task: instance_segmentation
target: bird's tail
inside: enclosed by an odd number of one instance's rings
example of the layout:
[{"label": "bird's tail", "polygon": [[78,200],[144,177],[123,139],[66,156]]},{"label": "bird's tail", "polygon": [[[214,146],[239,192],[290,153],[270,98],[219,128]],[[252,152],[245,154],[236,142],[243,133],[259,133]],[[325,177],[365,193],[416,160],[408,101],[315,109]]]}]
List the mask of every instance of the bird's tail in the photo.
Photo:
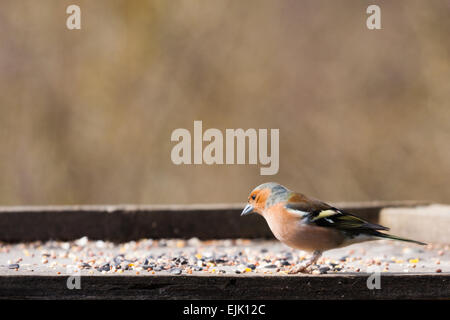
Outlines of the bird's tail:
[{"label": "bird's tail", "polygon": [[393,235],[383,233],[376,231],[374,235],[375,236],[381,238],[385,238],[389,239],[402,241],[407,242],[415,243],[421,245],[428,245],[425,243],[414,240],[404,238]]}]

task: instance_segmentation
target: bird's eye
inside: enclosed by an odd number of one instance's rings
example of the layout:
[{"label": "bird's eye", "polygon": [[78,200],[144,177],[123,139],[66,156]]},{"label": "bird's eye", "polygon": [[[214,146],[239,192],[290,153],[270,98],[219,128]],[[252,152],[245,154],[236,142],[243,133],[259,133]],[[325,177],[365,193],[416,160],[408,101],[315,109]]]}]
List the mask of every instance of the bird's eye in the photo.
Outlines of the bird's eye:
[{"label": "bird's eye", "polygon": [[256,198],[256,195],[252,195],[251,198],[253,200],[257,199]]}]

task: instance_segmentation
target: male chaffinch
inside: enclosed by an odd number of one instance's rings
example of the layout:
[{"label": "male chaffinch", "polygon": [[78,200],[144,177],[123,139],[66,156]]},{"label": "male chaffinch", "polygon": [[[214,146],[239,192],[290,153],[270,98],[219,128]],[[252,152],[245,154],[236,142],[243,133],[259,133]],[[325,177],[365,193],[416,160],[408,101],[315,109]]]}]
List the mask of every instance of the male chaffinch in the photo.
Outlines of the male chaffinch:
[{"label": "male chaffinch", "polygon": [[318,200],[309,198],[300,193],[296,193],[279,184],[271,182],[256,187],[250,194],[247,205],[242,212],[241,216],[256,212],[264,217],[276,238],[285,244],[293,248],[313,252],[312,257],[303,264],[298,265],[291,269],[289,273],[305,272],[307,268],[318,260],[324,251],[360,242],[385,238],[416,243],[424,246],[425,243],[379,232],[378,230],[389,230],[389,228],[376,224],[368,222],[354,215],[338,209]]}]

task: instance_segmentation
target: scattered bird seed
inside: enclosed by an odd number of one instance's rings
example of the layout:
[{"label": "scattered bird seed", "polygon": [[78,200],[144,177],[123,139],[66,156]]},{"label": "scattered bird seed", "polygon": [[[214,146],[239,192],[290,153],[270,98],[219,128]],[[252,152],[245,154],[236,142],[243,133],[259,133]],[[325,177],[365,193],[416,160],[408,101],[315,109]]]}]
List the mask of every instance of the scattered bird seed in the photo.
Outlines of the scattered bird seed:
[{"label": "scattered bird seed", "polygon": [[106,263],[102,265],[98,268],[96,269],[101,272],[104,271],[110,271],[110,264],[108,263]]},{"label": "scattered bird seed", "polygon": [[327,274],[327,273],[330,269],[330,267],[326,266],[322,266],[324,267],[320,267],[319,270],[320,274]]},{"label": "scattered bird seed", "polygon": [[[184,241],[174,239],[160,240],[145,239],[116,245],[107,241],[97,242],[83,238],[75,242],[63,242],[53,241],[45,243],[35,243],[14,245],[0,243],[0,261],[7,261],[3,267],[17,270],[20,262],[20,272],[31,272],[31,266],[36,265],[41,269],[47,269],[64,274],[69,266],[80,268],[82,273],[92,274],[97,271],[110,274],[127,273],[127,271],[139,272],[148,275],[165,270],[171,274],[193,274],[193,272],[249,274],[253,273],[276,274],[283,273],[294,264],[303,262],[310,257],[308,253],[296,250],[286,249],[277,242],[262,242],[264,247],[256,240],[236,239],[232,240]],[[366,272],[370,266],[379,265],[384,272],[410,272],[415,271],[448,272],[449,259],[448,248],[438,245],[433,246],[422,252],[415,247],[404,244],[393,244],[385,242],[380,247],[365,245],[353,250],[343,250],[336,253],[326,252],[312,268],[315,274],[324,274],[332,272]]]},{"label": "scattered bird seed", "polygon": [[182,273],[181,269],[177,268],[173,269],[169,272],[172,274],[179,275]]}]

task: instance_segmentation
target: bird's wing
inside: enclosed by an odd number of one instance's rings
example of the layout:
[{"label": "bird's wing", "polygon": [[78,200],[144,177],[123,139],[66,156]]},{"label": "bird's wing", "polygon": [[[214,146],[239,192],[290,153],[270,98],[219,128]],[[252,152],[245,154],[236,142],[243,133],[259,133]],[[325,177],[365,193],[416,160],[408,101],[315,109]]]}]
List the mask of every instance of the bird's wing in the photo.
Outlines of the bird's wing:
[{"label": "bird's wing", "polygon": [[294,194],[285,205],[286,209],[292,212],[297,212],[298,214],[302,214],[303,222],[323,227],[327,227],[341,230],[342,231],[352,233],[364,233],[376,230],[389,230],[389,228],[376,224],[368,222],[361,218],[336,208],[318,200],[310,199],[303,195],[299,194]]}]

